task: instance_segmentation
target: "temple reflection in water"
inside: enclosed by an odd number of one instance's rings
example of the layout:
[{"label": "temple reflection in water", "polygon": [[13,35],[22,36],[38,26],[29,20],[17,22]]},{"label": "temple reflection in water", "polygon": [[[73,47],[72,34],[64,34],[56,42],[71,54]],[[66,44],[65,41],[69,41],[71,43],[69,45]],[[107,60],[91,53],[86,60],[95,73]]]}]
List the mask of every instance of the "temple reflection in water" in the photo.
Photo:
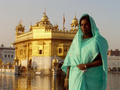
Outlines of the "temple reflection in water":
[{"label": "temple reflection in water", "polygon": [[[59,77],[55,76],[33,76],[35,77],[29,76],[19,76],[4,74],[0,73],[0,90],[65,90],[63,86],[64,78],[64,76],[57,76]],[[108,81],[107,90],[118,90],[120,87],[120,73],[108,73]]]},{"label": "temple reflection in water", "polygon": [[29,76],[16,76],[12,75],[0,74],[0,90],[64,90],[63,84],[64,80],[64,77],[48,76],[33,76],[35,77]]}]

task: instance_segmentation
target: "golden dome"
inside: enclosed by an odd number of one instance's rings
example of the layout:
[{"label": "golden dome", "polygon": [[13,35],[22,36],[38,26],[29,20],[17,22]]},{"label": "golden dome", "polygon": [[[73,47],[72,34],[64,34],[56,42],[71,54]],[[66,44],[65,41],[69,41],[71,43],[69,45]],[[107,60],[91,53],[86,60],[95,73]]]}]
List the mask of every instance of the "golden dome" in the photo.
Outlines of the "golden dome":
[{"label": "golden dome", "polygon": [[57,60],[56,58],[52,60],[52,63],[58,63],[58,58]]},{"label": "golden dome", "polygon": [[74,27],[78,26],[78,19],[75,17],[77,16],[75,16],[72,21],[71,27],[72,26],[76,26]]},{"label": "golden dome", "polygon": [[48,18],[45,11],[43,14],[43,16],[41,20],[42,21],[48,21]]},{"label": "golden dome", "polygon": [[43,16],[40,22],[37,22],[36,25],[41,27],[45,27],[49,29],[53,28],[53,26],[49,20],[46,14],[46,11],[45,13],[44,11]]},{"label": "golden dome", "polygon": [[20,22],[18,26],[16,26],[16,30],[20,31],[24,31],[25,28]]}]

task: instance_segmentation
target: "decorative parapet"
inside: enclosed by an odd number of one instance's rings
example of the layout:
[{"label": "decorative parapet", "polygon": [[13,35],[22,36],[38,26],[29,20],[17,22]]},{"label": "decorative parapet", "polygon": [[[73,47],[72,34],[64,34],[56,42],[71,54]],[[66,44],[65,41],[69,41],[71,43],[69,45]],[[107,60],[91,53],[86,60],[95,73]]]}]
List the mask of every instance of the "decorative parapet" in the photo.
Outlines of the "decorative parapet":
[{"label": "decorative parapet", "polygon": [[23,34],[25,30],[25,28],[20,22],[20,24],[16,26],[16,36]]},{"label": "decorative parapet", "polygon": [[32,32],[27,32],[18,36],[16,36],[16,38],[15,42],[18,42],[28,40],[33,38]]}]

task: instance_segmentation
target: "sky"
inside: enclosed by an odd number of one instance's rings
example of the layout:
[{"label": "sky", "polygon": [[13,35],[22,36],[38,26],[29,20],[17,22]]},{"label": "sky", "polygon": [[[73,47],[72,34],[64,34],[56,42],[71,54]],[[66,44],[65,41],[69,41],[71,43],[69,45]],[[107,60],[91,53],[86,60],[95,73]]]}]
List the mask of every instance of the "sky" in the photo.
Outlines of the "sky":
[{"label": "sky", "polygon": [[15,29],[16,27],[19,23],[21,21],[23,25],[24,25],[26,30],[24,31],[28,31],[30,25],[34,25],[41,20],[44,11],[46,11],[46,13],[50,21],[53,25],[58,24],[60,29],[62,29],[63,15],[65,16],[65,27],[66,29],[70,29],[70,25],[75,15],[79,21],[81,16],[85,13],[87,13],[94,18],[95,21],[100,33],[107,39],[109,45],[109,49],[114,49],[112,50],[119,49],[120,49],[120,6],[120,0],[0,0],[0,45],[3,44],[8,47],[12,45],[12,44],[15,40],[15,33],[16,33]]}]

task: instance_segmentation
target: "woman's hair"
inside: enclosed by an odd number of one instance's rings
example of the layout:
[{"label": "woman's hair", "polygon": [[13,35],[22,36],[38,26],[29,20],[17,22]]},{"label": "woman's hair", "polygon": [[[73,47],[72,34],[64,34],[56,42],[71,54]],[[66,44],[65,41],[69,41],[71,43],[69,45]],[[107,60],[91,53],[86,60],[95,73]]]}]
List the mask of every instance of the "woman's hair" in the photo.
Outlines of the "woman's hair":
[{"label": "woman's hair", "polygon": [[[90,22],[89,15],[86,15],[84,16],[80,19],[79,24],[81,27],[81,22],[84,18],[85,19],[90,23]],[[90,24],[90,25],[91,25],[92,24]]]}]

